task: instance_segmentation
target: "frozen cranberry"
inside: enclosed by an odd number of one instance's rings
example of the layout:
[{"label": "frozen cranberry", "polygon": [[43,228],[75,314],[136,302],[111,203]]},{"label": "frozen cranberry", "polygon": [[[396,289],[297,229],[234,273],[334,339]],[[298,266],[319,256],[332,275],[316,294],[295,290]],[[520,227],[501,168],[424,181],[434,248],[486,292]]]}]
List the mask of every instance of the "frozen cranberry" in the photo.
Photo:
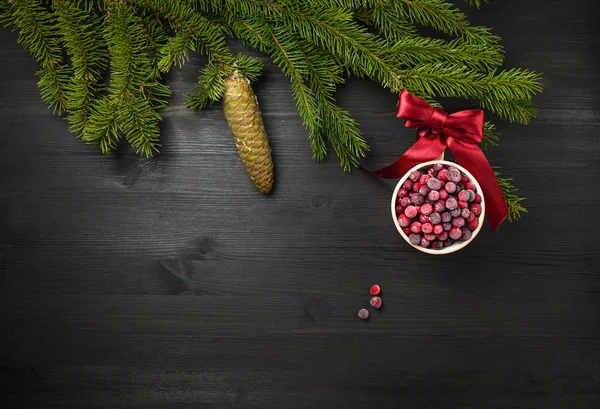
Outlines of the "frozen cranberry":
[{"label": "frozen cranberry", "polygon": [[474,192],[476,191],[476,187],[475,187],[474,183],[470,182],[466,182],[465,185],[465,189],[466,189],[470,190]]},{"label": "frozen cranberry", "polygon": [[468,202],[464,201],[458,201],[458,206],[460,209],[464,209],[469,207],[469,206]]},{"label": "frozen cranberry", "polygon": [[433,202],[439,200],[440,196],[440,195],[439,191],[433,190],[431,190],[428,195],[428,199]]},{"label": "frozen cranberry", "polygon": [[419,212],[420,214],[420,206],[418,205],[413,206],[416,208],[418,214]]},{"label": "frozen cranberry", "polygon": [[441,232],[441,233],[437,235],[437,238],[442,241],[446,240],[449,237],[448,232],[444,231]]},{"label": "frozen cranberry", "polygon": [[480,205],[476,203],[472,203],[470,207],[470,211],[476,215],[477,216],[479,216],[481,214],[482,208],[481,210],[481,205]]},{"label": "frozen cranberry", "polygon": [[429,247],[430,243],[429,239],[428,241],[424,236],[421,240],[420,245],[421,247],[425,247],[425,248]]},{"label": "frozen cranberry", "polygon": [[441,163],[437,163],[433,165],[433,167],[434,171],[438,172],[443,169],[444,165]]},{"label": "frozen cranberry", "polygon": [[401,199],[400,204],[402,206],[406,208],[407,207],[411,204],[411,201],[409,197],[405,197]]},{"label": "frozen cranberry", "polygon": [[446,169],[441,169],[438,173],[437,178],[442,181],[447,181],[447,174],[448,170]]},{"label": "frozen cranberry", "polygon": [[418,193],[412,193],[410,196],[410,200],[413,205],[417,205],[418,206],[422,205],[425,201],[425,198],[421,195]]},{"label": "frozen cranberry", "polygon": [[446,201],[445,206],[446,204],[446,208],[450,210],[455,209],[458,207],[458,203],[456,199],[452,197],[449,197]]},{"label": "frozen cranberry", "polygon": [[422,175],[420,171],[416,170],[415,170],[411,172],[409,176],[409,179],[414,182],[417,182],[421,176]]},{"label": "frozen cranberry", "polygon": [[451,246],[454,242],[451,238],[446,239],[443,243],[443,247],[447,247]]},{"label": "frozen cranberry", "polygon": [[479,224],[479,220],[477,219],[475,219],[469,222],[468,222],[467,226],[469,230],[474,231],[478,228]]},{"label": "frozen cranberry", "polygon": [[470,239],[472,236],[472,232],[467,228],[463,228],[461,229],[462,233],[460,240],[461,240],[465,241]]},{"label": "frozen cranberry", "polygon": [[404,209],[401,205],[397,205],[399,206],[396,206],[396,215],[400,215],[404,213]]},{"label": "frozen cranberry", "polygon": [[461,217],[465,219],[468,219],[469,215],[470,217],[470,212],[467,208],[463,208],[461,211]]},{"label": "frozen cranberry", "polygon": [[441,200],[446,200],[448,197],[448,192],[445,190],[441,190],[439,191],[440,197]]},{"label": "frozen cranberry", "polygon": [[464,226],[466,222],[465,223],[465,219],[461,217],[456,217],[458,218],[454,218],[452,221],[453,226],[460,227]]},{"label": "frozen cranberry", "polygon": [[469,191],[465,190],[461,190],[463,191],[458,192],[457,199],[458,197],[458,200],[466,202],[469,200],[470,196]]},{"label": "frozen cranberry", "polygon": [[444,187],[445,191],[449,193],[453,193],[455,192],[457,187],[455,183],[453,182],[447,182]]},{"label": "frozen cranberry", "polygon": [[439,225],[441,222],[441,215],[438,213],[433,213],[429,216],[429,220],[432,225]]},{"label": "frozen cranberry", "polygon": [[421,235],[420,234],[412,233],[407,237],[409,237],[409,241],[410,243],[415,245],[419,244],[421,239]]},{"label": "frozen cranberry", "polygon": [[412,191],[413,183],[410,179],[406,179],[402,186],[402,187],[410,191],[411,189]]},{"label": "frozen cranberry", "polygon": [[428,186],[424,185],[420,187],[419,192],[422,195],[426,197],[429,193],[431,190]]},{"label": "frozen cranberry", "polygon": [[412,218],[416,217],[416,216],[418,212],[416,207],[412,206],[407,206],[404,213],[407,217]]},{"label": "frozen cranberry", "polygon": [[435,171],[433,167],[431,167],[427,170],[427,174],[432,175],[436,172]]},{"label": "frozen cranberry", "polygon": [[437,235],[441,234],[443,232],[443,228],[441,224],[435,224],[433,227],[433,233]]},{"label": "frozen cranberry", "polygon": [[464,184],[462,183],[458,183],[457,186],[457,192],[459,192],[463,190],[464,190]]},{"label": "frozen cranberry", "polygon": [[430,222],[430,217],[422,213],[420,214],[419,215],[419,221],[421,224]]},{"label": "frozen cranberry", "polygon": [[455,226],[450,229],[449,234],[450,238],[451,238],[454,240],[458,240],[462,235],[462,230],[458,227]]},{"label": "frozen cranberry", "polygon": [[473,221],[476,217],[474,213],[470,212],[467,218],[466,219],[467,222],[469,222]]},{"label": "frozen cranberry", "polygon": [[456,209],[452,209],[450,212],[450,213],[453,218],[458,217],[461,215],[462,209],[458,207]]},{"label": "frozen cranberry", "polygon": [[422,231],[427,234],[432,233],[433,229],[433,225],[430,223],[426,223],[422,224]]},{"label": "frozen cranberry", "polygon": [[435,240],[437,237],[433,232],[432,233],[424,234],[423,237],[428,240],[431,241]]},{"label": "frozen cranberry", "polygon": [[374,296],[377,295],[379,295],[381,291],[381,289],[379,285],[373,285],[370,289],[370,294]]},{"label": "frozen cranberry", "polygon": [[410,225],[410,229],[412,233],[421,233],[422,227],[421,223],[419,222],[414,222]]},{"label": "frozen cranberry", "polygon": [[408,194],[408,190],[404,188],[400,188],[398,192],[398,196],[399,198],[403,198],[407,196]]},{"label": "frozen cranberry", "polygon": [[411,233],[410,227],[406,227],[402,228],[402,229],[404,233],[404,234],[408,235],[412,234]]},{"label": "frozen cranberry", "polygon": [[431,204],[423,204],[421,207],[421,213],[426,215],[428,216],[433,212],[433,208]]},{"label": "frozen cranberry", "polygon": [[370,303],[373,308],[377,308],[377,309],[381,308],[382,304],[382,300],[381,297],[377,296],[375,296],[370,299]]},{"label": "frozen cranberry", "polygon": [[363,320],[365,320],[369,318],[369,311],[366,309],[360,309],[358,313],[358,317]]},{"label": "frozen cranberry", "polygon": [[432,243],[431,248],[437,250],[441,250],[443,247],[443,243],[440,241],[436,241]]},{"label": "frozen cranberry", "polygon": [[424,175],[422,175],[420,179],[419,178],[419,182],[422,184],[420,185],[425,185],[430,177],[432,176],[426,174]]},{"label": "frozen cranberry", "polygon": [[460,182],[464,184],[468,182],[468,179],[466,175],[462,175],[461,178]]},{"label": "frozen cranberry", "polygon": [[472,200],[476,203],[481,203],[482,199],[481,195],[476,193],[475,196],[474,200]]},{"label": "frozen cranberry", "polygon": [[[410,218],[405,214],[401,214],[398,218],[398,221],[401,227],[409,227],[412,222]],[[405,211],[406,213],[406,208]]]},{"label": "frozen cranberry", "polygon": [[419,192],[420,189],[422,185],[418,182],[416,182],[413,184],[412,191],[415,192]]},{"label": "frozen cranberry", "polygon": [[441,215],[442,222],[445,223],[450,222],[452,218],[451,214],[448,212],[443,212]]},{"label": "frozen cranberry", "polygon": [[442,224],[443,228],[444,231],[448,231],[453,227],[451,223],[449,221],[448,223],[444,223]]},{"label": "frozen cranberry", "polygon": [[441,189],[441,182],[439,179],[435,178],[431,177],[433,178],[428,179],[427,184],[428,187],[432,190],[437,190]]},{"label": "frozen cranberry", "polygon": [[461,173],[458,169],[454,168],[450,168],[450,169],[447,174],[447,179],[452,182],[457,183],[461,182],[461,179],[462,177]]},{"label": "frozen cranberry", "polygon": [[443,212],[446,209],[444,200],[439,200],[434,203],[434,210],[439,213]]}]

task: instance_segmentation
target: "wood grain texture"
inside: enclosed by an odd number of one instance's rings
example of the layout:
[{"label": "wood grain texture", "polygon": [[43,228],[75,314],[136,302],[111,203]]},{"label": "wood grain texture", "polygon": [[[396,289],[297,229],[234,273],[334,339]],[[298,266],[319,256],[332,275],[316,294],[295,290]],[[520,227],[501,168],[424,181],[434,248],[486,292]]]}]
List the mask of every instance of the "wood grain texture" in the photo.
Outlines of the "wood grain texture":
[{"label": "wood grain texture", "polygon": [[[468,10],[472,23],[491,26],[503,38],[508,66],[526,66],[544,73],[545,93],[535,99],[540,113],[529,127],[497,121],[502,143],[487,156],[520,186],[530,212],[520,223],[506,224],[493,235],[487,226],[468,248],[444,258],[426,256],[403,243],[390,220],[388,205],[394,182],[376,180],[360,172],[344,173],[333,155],[322,163],[314,162],[285,77],[266,59],[265,74],[255,88],[274,152],[275,186],[271,197],[264,197],[248,180],[219,106],[202,113],[185,110],[181,94],[190,89],[204,60],[196,57],[167,78],[174,94],[162,125],[162,150],[155,158],[143,159],[124,147],[111,157],[102,157],[69,133],[66,121],[52,115],[40,100],[34,75],[37,67],[8,30],[0,31],[0,53],[8,63],[0,65],[0,364],[0,400],[3,408],[293,408],[588,409],[600,407],[600,238],[597,211],[600,193],[593,183],[600,173],[600,148],[597,131],[600,120],[600,34],[595,22],[595,1],[494,0],[479,10]],[[374,84],[353,80],[338,92],[339,103],[355,115],[373,148],[364,164],[373,168],[390,163],[408,147],[414,136],[393,114],[397,98]],[[367,302],[367,290],[375,281],[384,288],[384,308],[364,323],[355,315]],[[458,101],[447,101],[448,110],[467,108]]]}]

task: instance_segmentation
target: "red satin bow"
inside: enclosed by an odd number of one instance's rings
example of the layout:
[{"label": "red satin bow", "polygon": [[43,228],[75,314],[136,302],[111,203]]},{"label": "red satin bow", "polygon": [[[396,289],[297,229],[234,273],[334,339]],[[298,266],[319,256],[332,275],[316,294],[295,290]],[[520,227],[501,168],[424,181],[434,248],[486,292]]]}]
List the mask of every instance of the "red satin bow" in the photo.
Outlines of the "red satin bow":
[{"label": "red satin bow", "polygon": [[410,148],[394,163],[379,170],[370,172],[380,177],[388,179],[399,178],[414,166],[420,163],[436,159],[448,146],[458,163],[467,169],[477,180],[482,188],[485,199],[487,217],[493,231],[497,229],[506,218],[508,214],[507,205],[492,168],[477,143],[481,142],[483,134],[484,114],[482,110],[466,110],[448,115],[442,110],[431,105],[404,89],[400,96],[397,117],[406,119],[405,126],[411,128],[417,128],[417,142]]}]

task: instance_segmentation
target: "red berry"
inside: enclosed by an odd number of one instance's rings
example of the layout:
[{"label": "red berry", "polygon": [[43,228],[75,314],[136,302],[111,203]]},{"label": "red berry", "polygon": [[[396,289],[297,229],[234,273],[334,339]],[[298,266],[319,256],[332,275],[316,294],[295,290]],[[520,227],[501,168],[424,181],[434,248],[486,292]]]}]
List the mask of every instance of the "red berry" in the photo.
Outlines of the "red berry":
[{"label": "red berry", "polygon": [[432,241],[436,239],[438,237],[433,233],[427,233],[429,234],[424,234],[424,238],[431,242]]},{"label": "red berry", "polygon": [[469,192],[466,190],[461,190],[457,195],[458,200],[466,202],[469,200],[470,196]]},{"label": "red berry", "polygon": [[418,245],[419,244],[421,239],[421,235],[420,234],[412,233],[408,235],[409,239],[409,242],[414,245]]},{"label": "red berry", "polygon": [[437,237],[439,240],[443,241],[449,238],[448,232],[444,231],[441,232],[443,233],[438,234]]},{"label": "red berry", "polygon": [[419,192],[419,190],[422,186],[423,185],[418,182],[416,182],[413,184],[412,191],[417,192]]},{"label": "red berry", "polygon": [[451,238],[454,240],[458,240],[462,235],[462,230],[458,227],[455,226],[450,229],[449,234],[450,238]]},{"label": "red berry", "polygon": [[421,176],[421,172],[417,170],[414,171],[409,174],[409,179],[414,182],[418,181]]},{"label": "red berry", "polygon": [[474,202],[477,203],[481,203],[482,199],[481,195],[476,193],[475,195]]},{"label": "red berry", "polygon": [[439,191],[433,190],[431,190],[428,195],[428,199],[431,201],[435,202],[435,201],[439,200],[440,196],[440,195]]},{"label": "red berry", "polygon": [[461,217],[465,219],[468,219],[469,215],[470,217],[470,212],[467,208],[463,208],[461,212]]},{"label": "red berry", "polygon": [[463,175],[461,178],[460,182],[464,184],[468,182],[468,179],[466,175]]},{"label": "red berry", "polygon": [[358,313],[358,317],[363,320],[366,320],[369,316],[369,311],[366,309],[360,309]]},{"label": "red berry", "polygon": [[412,193],[410,196],[411,203],[414,205],[420,205],[424,203],[425,202],[425,198],[421,195],[418,193]]},{"label": "red berry", "polygon": [[452,219],[452,217],[450,213],[448,212],[443,212],[441,215],[441,219],[443,223],[447,223],[451,221]]},{"label": "red berry", "polygon": [[429,247],[430,243],[430,241],[425,238],[422,238],[420,244],[421,247],[425,247],[425,248]]},{"label": "red berry", "polygon": [[479,224],[479,220],[477,219],[473,219],[475,220],[470,221],[467,226],[469,230],[473,231],[476,230]]},{"label": "red berry", "polygon": [[469,206],[468,202],[464,201],[458,201],[458,207],[461,209],[465,209],[469,207]]},{"label": "red berry", "polygon": [[475,185],[471,182],[466,182],[465,185],[465,189],[471,190],[471,191],[475,192],[476,190],[476,189]]},{"label": "red berry", "polygon": [[421,225],[422,232],[427,234],[432,233],[433,229],[433,225],[430,223],[425,223]]},{"label": "red berry", "polygon": [[409,197],[403,197],[400,202],[400,205],[405,208],[409,206],[411,203],[411,201]]},{"label": "red berry", "polygon": [[447,179],[452,182],[457,183],[461,182],[462,175],[461,175],[460,171],[456,168],[450,168],[447,174]]},{"label": "red berry", "polygon": [[422,227],[421,223],[419,222],[413,222],[410,227],[412,233],[421,233]]},{"label": "red berry", "polygon": [[419,194],[423,195],[425,198],[428,195],[431,190],[430,188],[425,185],[423,185],[419,190]]},{"label": "red berry", "polygon": [[467,222],[469,222],[473,221],[476,217],[474,213],[470,212],[467,218],[466,219]]},{"label": "red berry", "polygon": [[481,210],[481,205],[476,203],[472,203],[470,207],[470,211],[476,215],[474,216],[478,216],[481,214],[482,208]]},{"label": "red berry", "polygon": [[449,238],[443,242],[443,247],[448,247],[452,245],[454,241],[450,238]]},{"label": "red berry", "polygon": [[450,181],[446,183],[444,189],[449,193],[453,193],[456,191],[457,187],[455,183]]},{"label": "red berry", "polygon": [[433,170],[436,172],[438,172],[443,169],[444,165],[441,163],[437,163],[433,165]]},{"label": "red berry", "polygon": [[448,192],[445,190],[440,190],[439,192],[440,196],[440,200],[446,200],[448,197]]},{"label": "red berry", "polygon": [[403,183],[402,187],[408,190],[412,190],[413,184],[414,183],[410,180],[408,179]]},{"label": "red berry", "polygon": [[430,204],[423,204],[420,209],[422,214],[429,216],[433,211],[433,206]]},{"label": "red berry", "polygon": [[381,291],[381,289],[379,285],[373,285],[370,289],[370,294],[374,296],[379,295]]},{"label": "red berry", "polygon": [[421,213],[419,216],[419,222],[423,224],[423,223],[427,223],[430,222],[430,216],[424,215],[426,214]]},{"label": "red berry", "polygon": [[399,206],[396,206],[396,215],[400,215],[404,213],[404,209],[401,205],[397,205]]},{"label": "red berry", "polygon": [[[398,221],[401,227],[409,227],[412,222],[410,218],[405,214],[401,214],[398,218]],[[405,208],[405,212],[406,214],[406,210]]]},{"label": "red berry", "polygon": [[438,213],[432,213],[429,217],[429,222],[434,225],[437,225],[441,223],[441,215]]},{"label": "red berry", "polygon": [[457,227],[461,227],[465,225],[465,219],[461,217],[457,217],[452,220],[452,225]]},{"label": "red berry", "polygon": [[428,178],[427,185],[431,190],[437,190],[441,189],[442,185],[442,182],[438,179],[433,177],[429,179]]},{"label": "red berry", "polygon": [[431,247],[436,250],[441,250],[443,247],[443,243],[441,241],[437,241],[436,239],[436,241],[432,243]]},{"label": "red berry", "polygon": [[410,227],[405,227],[401,229],[403,230],[403,231],[406,235],[410,235],[411,233]]},{"label": "red berry", "polygon": [[421,185],[425,185],[430,177],[432,177],[429,175],[422,175],[420,179],[419,180],[419,181]]},{"label": "red berry", "polygon": [[435,173],[435,171],[433,167],[430,167],[427,171],[427,173],[431,175],[431,174]]},{"label": "red berry", "polygon": [[472,237],[472,233],[469,229],[465,228],[462,228],[462,235],[460,239],[461,240],[465,241],[470,239]]},{"label": "red berry", "polygon": [[404,188],[400,188],[398,192],[398,198],[401,198],[399,199],[406,197],[408,194],[408,190]]},{"label": "red berry", "polygon": [[457,208],[458,204],[457,200],[455,198],[451,197],[449,197],[446,201],[445,206],[446,204],[446,208],[450,210],[455,209]]},{"label": "red berry", "polygon": [[405,209],[404,213],[407,217],[412,218],[414,218],[417,214],[417,208],[414,206],[410,205]]},{"label": "red berry", "polygon": [[441,224],[437,224],[433,226],[433,233],[437,235],[443,233],[443,226]]},{"label": "red berry", "polygon": [[375,296],[371,298],[370,301],[371,306],[378,309],[381,308],[382,304],[382,300],[379,296]]},{"label": "red berry", "polygon": [[437,178],[442,181],[446,181],[447,179],[447,174],[448,170],[447,169],[443,169],[438,172]]}]

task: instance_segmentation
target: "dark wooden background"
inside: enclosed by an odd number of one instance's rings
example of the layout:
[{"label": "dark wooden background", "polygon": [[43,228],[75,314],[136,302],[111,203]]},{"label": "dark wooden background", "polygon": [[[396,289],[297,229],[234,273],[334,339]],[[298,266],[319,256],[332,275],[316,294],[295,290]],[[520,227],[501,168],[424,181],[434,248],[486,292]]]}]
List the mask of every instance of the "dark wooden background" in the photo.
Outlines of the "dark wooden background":
[{"label": "dark wooden background", "polygon": [[[0,32],[0,219],[0,399],[2,408],[435,408],[588,409],[600,407],[600,270],[599,265],[600,77],[598,69],[600,41],[595,1],[494,0],[480,10],[469,10],[472,23],[492,26],[504,40],[508,66],[524,66],[544,72],[545,93],[536,99],[540,116],[528,127],[498,121],[502,144],[487,154],[521,187],[529,212],[520,223],[506,224],[495,234],[487,226],[469,247],[450,257],[429,257],[410,248],[398,235],[388,213],[392,185],[358,172],[344,173],[333,156],[323,163],[314,163],[285,78],[271,63],[256,89],[274,149],[277,185],[271,197],[264,196],[251,185],[243,169],[219,107],[198,114],[185,109],[181,95],[193,84],[202,60],[196,58],[168,78],[175,95],[165,114],[161,155],[143,160],[125,148],[112,157],[102,157],[68,132],[66,121],[52,115],[40,100],[34,75],[37,66],[7,29]],[[396,98],[372,83],[353,81],[339,93],[340,104],[355,113],[373,148],[365,164],[373,167],[390,163],[410,145],[413,135],[394,115]],[[369,286],[375,282],[384,287],[384,308],[365,323],[355,313],[367,304]]]}]

